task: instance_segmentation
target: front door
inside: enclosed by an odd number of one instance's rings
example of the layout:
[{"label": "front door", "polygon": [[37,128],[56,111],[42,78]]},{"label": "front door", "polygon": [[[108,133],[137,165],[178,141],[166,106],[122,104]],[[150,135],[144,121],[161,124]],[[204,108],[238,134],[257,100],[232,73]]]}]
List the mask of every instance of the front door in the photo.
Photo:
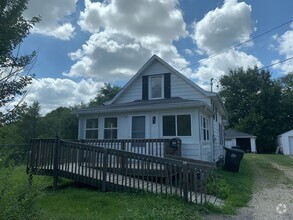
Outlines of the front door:
[{"label": "front door", "polygon": [[132,119],[132,133],[131,135],[132,139],[144,139],[145,137],[145,116],[133,116]]},{"label": "front door", "polygon": [[132,119],[132,131],[131,136],[133,140],[132,139],[131,149],[132,147],[131,151],[136,153],[147,154],[146,143],[143,141],[137,139],[144,139],[145,137],[145,116],[133,116]]}]

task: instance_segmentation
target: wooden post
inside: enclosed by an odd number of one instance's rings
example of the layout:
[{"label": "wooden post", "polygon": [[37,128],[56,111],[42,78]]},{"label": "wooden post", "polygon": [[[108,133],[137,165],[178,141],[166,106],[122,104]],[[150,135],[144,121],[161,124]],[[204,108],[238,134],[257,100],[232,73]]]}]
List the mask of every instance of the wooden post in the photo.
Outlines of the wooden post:
[{"label": "wooden post", "polygon": [[56,139],[56,142],[54,148],[54,156],[53,173],[53,190],[55,191],[57,190],[58,182],[58,157],[60,145],[60,140],[58,136]]},{"label": "wooden post", "polygon": [[188,200],[188,184],[189,186],[188,179],[188,166],[187,162],[184,161],[183,164],[183,192],[184,198],[187,202]]},{"label": "wooden post", "polygon": [[26,171],[28,175],[28,183],[30,187],[32,184],[33,177],[32,170],[33,169],[32,166],[32,150],[33,140],[30,140],[30,147],[31,148],[27,149],[27,167]]},{"label": "wooden post", "polygon": [[33,178],[32,170],[30,169],[27,170],[28,176],[28,185],[31,186],[32,186],[32,182]]},{"label": "wooden post", "polygon": [[104,148],[103,151],[103,172],[102,187],[102,191],[106,191],[106,180],[107,176],[108,164],[108,154],[107,150],[108,152],[107,148]]}]

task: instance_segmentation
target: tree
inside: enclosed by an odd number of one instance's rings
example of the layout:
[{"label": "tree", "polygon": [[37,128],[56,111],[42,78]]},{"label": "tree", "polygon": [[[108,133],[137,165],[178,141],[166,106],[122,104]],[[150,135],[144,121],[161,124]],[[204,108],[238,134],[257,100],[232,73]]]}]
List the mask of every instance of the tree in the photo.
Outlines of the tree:
[{"label": "tree", "polygon": [[281,94],[281,112],[283,120],[283,121],[282,125],[281,123],[282,129],[281,133],[285,132],[289,130],[293,129],[293,82],[293,71],[285,76],[279,79],[279,83],[280,83],[282,89]]},{"label": "tree", "polygon": [[37,53],[34,50],[31,54],[23,55],[19,54],[20,45],[25,37],[29,34],[30,29],[38,22],[40,21],[40,17],[34,17],[29,20],[23,17],[23,13],[27,8],[28,0],[1,0],[0,3],[0,109],[16,101],[16,104],[9,110],[0,112],[0,126],[11,121],[18,113],[17,110],[21,105],[23,99],[18,97],[23,97],[26,93],[25,89],[32,81],[33,75],[29,74]]},{"label": "tree", "polygon": [[39,137],[46,138],[54,138],[57,134],[60,138],[69,139],[77,139],[78,129],[78,120],[76,116],[71,114],[71,112],[75,109],[72,107],[60,107],[50,112],[44,116],[41,120],[40,132],[41,132]]},{"label": "tree", "polygon": [[104,85],[99,91],[97,95],[94,99],[90,101],[89,106],[91,107],[101,105],[105,102],[110,100],[114,98],[117,93],[119,92],[120,88],[119,86],[113,86],[109,83],[104,83]]},{"label": "tree", "polygon": [[40,106],[39,102],[34,102],[31,106],[27,107],[21,115],[20,120],[18,123],[20,125],[18,125],[20,129],[20,133],[23,137],[25,141],[26,142],[30,142],[28,141],[32,138],[37,138],[40,134],[39,125],[41,117],[40,112],[41,107]]},{"label": "tree", "polygon": [[282,96],[280,83],[278,81],[272,80],[269,72],[263,70],[259,71],[257,67],[249,68],[245,71],[242,67],[235,70],[230,70],[228,74],[221,77],[220,82],[222,87],[220,93],[223,98],[228,114],[230,125],[232,127],[257,136],[257,148],[259,152],[264,152],[266,153],[274,151],[276,144],[276,136],[281,132],[284,121],[281,111],[282,108],[281,101]]}]

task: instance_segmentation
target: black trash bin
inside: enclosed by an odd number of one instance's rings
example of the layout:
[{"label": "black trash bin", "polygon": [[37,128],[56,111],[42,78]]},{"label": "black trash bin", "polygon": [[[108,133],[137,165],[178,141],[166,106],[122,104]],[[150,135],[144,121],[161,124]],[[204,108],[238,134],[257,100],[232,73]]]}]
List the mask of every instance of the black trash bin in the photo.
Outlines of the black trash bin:
[{"label": "black trash bin", "polygon": [[233,172],[238,172],[239,170],[241,159],[243,158],[244,152],[244,151],[236,149],[232,149],[228,148],[225,147],[225,152],[226,150],[225,157],[224,170],[230,171]]}]

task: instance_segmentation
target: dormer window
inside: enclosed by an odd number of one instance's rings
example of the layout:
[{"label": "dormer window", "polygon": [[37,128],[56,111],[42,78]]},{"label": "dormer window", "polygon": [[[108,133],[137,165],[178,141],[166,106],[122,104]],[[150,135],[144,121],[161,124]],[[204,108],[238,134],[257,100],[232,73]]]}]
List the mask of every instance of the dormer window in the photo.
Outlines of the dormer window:
[{"label": "dormer window", "polygon": [[164,98],[164,80],[163,75],[158,75],[160,76],[153,76],[149,77],[149,98],[152,99],[159,99]]}]

